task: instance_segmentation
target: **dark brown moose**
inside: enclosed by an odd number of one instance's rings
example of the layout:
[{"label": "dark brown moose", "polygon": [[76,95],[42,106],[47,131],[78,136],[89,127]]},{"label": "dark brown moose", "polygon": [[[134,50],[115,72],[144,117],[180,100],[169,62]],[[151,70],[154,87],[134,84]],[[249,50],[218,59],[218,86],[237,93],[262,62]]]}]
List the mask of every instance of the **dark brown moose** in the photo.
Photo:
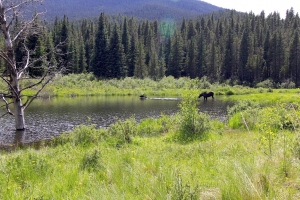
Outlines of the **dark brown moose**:
[{"label": "dark brown moose", "polygon": [[201,92],[203,93],[199,93],[201,94],[197,97],[200,98],[203,96],[205,101],[206,100],[207,100],[208,97],[212,97],[213,100],[214,98],[214,92],[207,92],[209,93],[205,92]]}]

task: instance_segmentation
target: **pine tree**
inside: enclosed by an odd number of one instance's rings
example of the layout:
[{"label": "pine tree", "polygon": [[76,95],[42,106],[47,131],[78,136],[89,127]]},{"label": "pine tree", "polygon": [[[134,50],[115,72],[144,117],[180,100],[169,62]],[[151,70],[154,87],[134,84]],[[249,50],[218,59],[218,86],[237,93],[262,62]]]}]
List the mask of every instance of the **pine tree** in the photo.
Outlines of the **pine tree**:
[{"label": "pine tree", "polygon": [[183,71],[184,59],[184,54],[182,42],[181,34],[177,32],[176,32],[172,40],[171,52],[170,54],[168,70],[168,75],[175,76],[173,77],[177,78],[181,77],[182,69]]},{"label": "pine tree", "polygon": [[197,46],[196,40],[197,39],[193,38],[189,41],[188,46],[187,64],[187,70],[186,68],[187,76],[189,76],[191,78],[196,78],[197,76],[197,71],[196,73],[198,63],[196,62],[198,61],[197,57],[198,53],[197,51],[198,47]]},{"label": "pine tree", "polygon": [[237,72],[235,68],[234,69],[235,64],[234,53],[234,49],[233,44],[234,42],[232,29],[229,28],[228,31],[226,43],[225,50],[225,55],[223,63],[221,69],[221,76],[223,80],[232,79],[236,79]]},{"label": "pine tree", "polygon": [[197,43],[198,49],[198,58],[197,62],[196,77],[201,78],[206,70],[207,61],[205,60],[207,59],[206,56],[207,51],[206,44],[206,39],[205,35],[204,30],[202,30],[198,39],[198,45]]},{"label": "pine tree", "polygon": [[125,16],[123,24],[122,28],[123,26],[122,39],[122,44],[124,49],[124,53],[126,58],[126,63],[127,67],[128,65],[130,61],[129,62],[130,42],[130,36],[128,28],[127,18]]},{"label": "pine tree", "polygon": [[138,42],[137,48],[136,51],[136,59],[134,71],[134,77],[143,79],[143,78],[147,77],[148,73],[147,68],[145,62],[144,41],[143,43],[143,41],[141,38]]},{"label": "pine tree", "polygon": [[88,64],[87,66],[87,64],[85,54],[86,56],[85,48],[83,40],[83,37],[80,37],[79,44],[79,51],[78,66],[78,73],[86,73],[87,71]]},{"label": "pine tree", "polygon": [[300,43],[299,34],[297,30],[294,35],[292,44],[290,50],[290,55],[289,60],[290,66],[289,64],[290,71],[289,69],[290,75],[292,79],[295,83],[297,87],[300,86],[300,82],[299,78],[300,74]]},{"label": "pine tree", "polygon": [[194,28],[194,24],[193,20],[189,20],[187,32],[187,40],[191,40],[191,38],[196,36],[197,33],[195,27]]},{"label": "pine tree", "polygon": [[129,62],[128,63],[128,75],[129,77],[133,77],[137,59],[137,51],[136,36],[135,38],[133,34],[130,41],[130,49],[128,57]]},{"label": "pine tree", "polygon": [[[149,32],[148,37],[147,47],[148,46],[147,50],[146,63],[147,65],[148,64],[148,76],[155,80],[157,79],[158,69],[158,56],[156,50],[154,38],[153,33],[153,32],[150,28]],[[149,60],[148,63],[147,63],[147,56]]]},{"label": "pine tree", "polygon": [[117,24],[114,24],[112,35],[110,39],[110,42],[108,54],[109,58],[108,59],[108,66],[106,76],[108,78],[122,78],[127,76],[128,69],[127,69],[125,56],[121,39],[119,31],[119,28]]},{"label": "pine tree", "polygon": [[163,45],[161,45],[159,51],[158,60],[159,58],[158,65],[158,69],[157,78],[160,79],[164,77],[165,75],[166,70],[166,66],[164,58],[165,58],[164,56],[164,52]]},{"label": "pine tree", "polygon": [[94,46],[93,50],[93,56],[91,64],[91,70],[94,74],[95,76],[100,77],[106,77],[109,64],[108,57],[108,33],[106,24],[106,20],[104,14],[105,13],[101,13],[98,22],[98,29],[96,33]]},{"label": "pine tree", "polygon": [[[244,30],[241,42],[240,49],[240,57],[239,74],[239,78],[242,83],[245,81],[249,81],[247,79],[247,72],[246,67],[248,60],[250,51],[249,53],[250,44],[249,33],[248,23],[246,21],[246,27]],[[247,20],[248,22],[248,19]]]}]

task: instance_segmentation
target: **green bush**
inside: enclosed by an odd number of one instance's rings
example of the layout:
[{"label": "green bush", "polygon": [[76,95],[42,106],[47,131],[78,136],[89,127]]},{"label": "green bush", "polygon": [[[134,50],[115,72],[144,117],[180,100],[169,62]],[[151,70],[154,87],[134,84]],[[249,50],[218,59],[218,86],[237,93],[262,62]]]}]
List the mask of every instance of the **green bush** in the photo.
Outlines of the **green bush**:
[{"label": "green bush", "polygon": [[93,148],[85,153],[81,161],[81,162],[80,166],[81,170],[88,170],[89,172],[93,171],[97,171],[102,167],[101,156],[100,150],[96,148]]},{"label": "green bush", "polygon": [[137,123],[134,117],[132,117],[124,121],[120,120],[110,126],[108,130],[109,133],[116,142],[116,144],[117,146],[122,145],[126,143],[131,143],[132,141],[132,136],[136,135],[137,131],[136,129],[137,125]]},{"label": "green bush", "polygon": [[183,95],[183,99],[179,106],[180,108],[179,137],[178,139],[184,142],[188,142],[193,140],[196,139],[200,139],[205,137],[207,133],[211,130],[211,125],[209,117],[205,114],[203,113],[199,113],[197,105],[198,105],[198,102],[197,97],[198,93],[190,91],[188,92],[187,92]]},{"label": "green bush", "polygon": [[269,79],[266,80],[261,82],[260,82],[256,84],[256,87],[269,88],[274,88],[274,84],[275,85],[273,81]]}]

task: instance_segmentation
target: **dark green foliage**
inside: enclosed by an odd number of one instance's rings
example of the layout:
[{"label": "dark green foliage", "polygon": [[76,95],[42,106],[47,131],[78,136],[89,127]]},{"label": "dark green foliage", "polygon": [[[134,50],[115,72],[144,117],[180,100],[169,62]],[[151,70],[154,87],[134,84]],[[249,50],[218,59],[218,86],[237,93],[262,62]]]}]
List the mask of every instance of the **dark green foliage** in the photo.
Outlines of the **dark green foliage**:
[{"label": "dark green foliage", "polygon": [[107,65],[106,72],[106,77],[109,78],[123,78],[127,76],[127,72],[126,59],[119,31],[119,28],[117,24],[115,24],[113,30],[112,35],[110,39],[110,43],[109,45]]},{"label": "dark green foliage", "polygon": [[[279,14],[275,12],[265,17],[263,11],[260,15],[235,13],[234,10],[215,14],[205,15],[195,19],[184,19],[179,22],[168,20],[155,21],[143,20],[138,20],[132,17],[104,15],[102,12],[96,24],[93,20],[86,20],[70,22],[66,16],[62,20],[56,19],[50,34],[45,33],[45,38],[39,41],[35,37],[29,38],[32,44],[40,44],[35,46],[36,53],[44,51],[49,52],[49,47],[57,45],[60,41],[65,43],[58,48],[59,52],[54,61],[53,56],[47,57],[47,61],[61,65],[68,69],[67,73],[93,72],[97,78],[123,78],[127,77],[148,78],[156,80],[170,75],[176,78],[184,76],[200,79],[205,76],[210,82],[223,82],[253,86],[266,80],[272,81],[275,87],[288,87],[286,83],[292,83],[293,88],[300,86],[299,73],[300,51],[299,32],[298,28],[300,23],[299,17],[292,12],[288,12],[288,18],[280,20]],[[17,59],[20,64],[23,58],[22,42],[15,51],[19,51]],[[53,37],[53,45],[48,38]],[[36,65],[42,65],[38,61]]]},{"label": "dark green foliage", "polygon": [[92,67],[91,71],[93,72],[95,76],[100,77],[104,77],[108,74],[106,74],[108,66],[108,43],[109,45],[108,36],[106,22],[106,21],[105,17],[103,13],[101,13],[98,23],[98,29],[96,34],[94,48],[93,57],[92,64],[91,62]]},{"label": "dark green foliage", "polygon": [[98,171],[102,166],[101,158],[101,154],[99,150],[100,149],[94,148],[85,153],[83,158],[82,159],[80,164],[80,168],[83,170],[87,170],[91,172],[92,171]]}]

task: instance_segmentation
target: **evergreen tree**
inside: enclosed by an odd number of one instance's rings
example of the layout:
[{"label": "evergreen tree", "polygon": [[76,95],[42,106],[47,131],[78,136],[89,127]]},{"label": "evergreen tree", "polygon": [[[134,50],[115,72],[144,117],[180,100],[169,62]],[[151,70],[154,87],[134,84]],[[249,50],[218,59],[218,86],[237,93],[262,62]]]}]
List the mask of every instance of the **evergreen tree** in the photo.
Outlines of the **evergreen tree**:
[{"label": "evergreen tree", "polygon": [[110,39],[110,43],[108,55],[109,56],[108,61],[108,66],[106,76],[108,78],[122,78],[127,76],[127,69],[125,56],[121,39],[118,26],[116,23],[114,26],[112,35]]},{"label": "evergreen tree", "polygon": [[294,35],[292,44],[290,50],[290,55],[289,60],[290,66],[289,64],[290,72],[290,76],[295,83],[298,88],[300,85],[300,81],[299,77],[300,75],[300,46],[299,33],[297,30]]},{"label": "evergreen tree", "polygon": [[196,77],[201,78],[206,70],[206,64],[207,66],[206,57],[207,50],[206,45],[206,40],[204,31],[202,30],[198,39],[198,58],[197,62]]},{"label": "evergreen tree", "polygon": [[127,18],[125,16],[123,24],[122,28],[123,26],[122,39],[122,44],[124,49],[124,53],[126,58],[126,64],[128,67],[130,56],[129,58],[130,46],[130,36],[128,28]]},{"label": "evergreen tree", "polygon": [[247,73],[246,66],[248,61],[250,44],[249,35],[249,31],[248,24],[246,24],[246,27],[243,33],[242,40],[241,39],[240,53],[240,57],[239,74],[239,79],[241,82],[246,81],[250,81],[248,80],[247,79]]},{"label": "evergreen tree", "polygon": [[270,64],[270,75],[272,79],[275,83],[279,83],[280,81],[280,72],[281,70],[284,66],[284,62],[285,60],[283,43],[281,34],[275,33],[271,41],[271,45],[270,56],[271,63]]},{"label": "evergreen tree", "polygon": [[108,55],[108,42],[108,33],[106,24],[106,20],[104,14],[105,13],[101,13],[98,22],[98,28],[96,33],[93,51],[93,56],[91,64],[91,70],[94,74],[95,76],[100,77],[106,77],[107,75],[108,68],[109,64]]},{"label": "evergreen tree", "polygon": [[169,64],[167,71],[168,69],[168,75],[175,76],[173,77],[177,78],[181,77],[182,69],[183,71],[184,59],[184,54],[182,42],[181,34],[177,32],[176,32],[173,39],[172,38],[172,42]]},{"label": "evergreen tree", "polygon": [[83,40],[83,37],[80,37],[79,44],[79,51],[78,66],[78,73],[86,73],[87,71],[87,66],[88,68],[87,61],[85,55],[86,55],[85,48]]},{"label": "evergreen tree", "polygon": [[234,49],[233,44],[234,42],[232,29],[228,29],[227,39],[225,49],[225,55],[223,63],[221,69],[221,76],[223,80],[232,79],[236,79],[237,72],[235,68],[234,69],[235,64],[234,53]]},{"label": "evergreen tree", "polygon": [[158,56],[156,50],[154,38],[152,29],[148,31],[151,32],[147,35],[149,35],[147,45],[148,47],[146,59],[146,65],[147,63],[147,57],[149,57],[148,66],[148,76],[155,80],[157,79],[158,75]]},{"label": "evergreen tree", "polygon": [[197,58],[198,53],[197,51],[198,47],[197,46],[196,40],[197,39],[193,38],[189,41],[188,46],[187,64],[187,70],[186,68],[187,76],[189,76],[191,78],[195,78],[197,77],[197,73],[196,72],[198,63],[196,62],[198,61]]},{"label": "evergreen tree", "polygon": [[271,73],[270,70],[271,61],[270,56],[270,49],[271,51],[270,42],[270,31],[268,31],[266,35],[265,41],[264,44],[264,56],[263,56],[265,63],[264,61],[263,72],[263,80],[267,79],[269,78]]},{"label": "evergreen tree", "polygon": [[197,34],[195,27],[194,28],[194,24],[193,20],[189,20],[187,34],[187,40],[191,40],[192,37],[196,36],[196,32]]},{"label": "evergreen tree", "polygon": [[131,45],[130,43],[130,49],[128,57],[129,62],[128,65],[128,75],[129,77],[133,77],[137,59],[137,48],[136,39],[133,34],[130,41]]},{"label": "evergreen tree", "polygon": [[159,51],[158,60],[159,58],[158,65],[158,69],[157,78],[159,79],[164,77],[165,75],[166,70],[166,66],[164,58],[164,54],[163,45],[161,45]]},{"label": "evergreen tree", "polygon": [[140,39],[138,42],[138,43],[136,51],[136,59],[134,71],[134,77],[143,79],[143,78],[147,77],[148,73],[147,68],[145,63],[145,59],[144,44],[143,40]]}]

